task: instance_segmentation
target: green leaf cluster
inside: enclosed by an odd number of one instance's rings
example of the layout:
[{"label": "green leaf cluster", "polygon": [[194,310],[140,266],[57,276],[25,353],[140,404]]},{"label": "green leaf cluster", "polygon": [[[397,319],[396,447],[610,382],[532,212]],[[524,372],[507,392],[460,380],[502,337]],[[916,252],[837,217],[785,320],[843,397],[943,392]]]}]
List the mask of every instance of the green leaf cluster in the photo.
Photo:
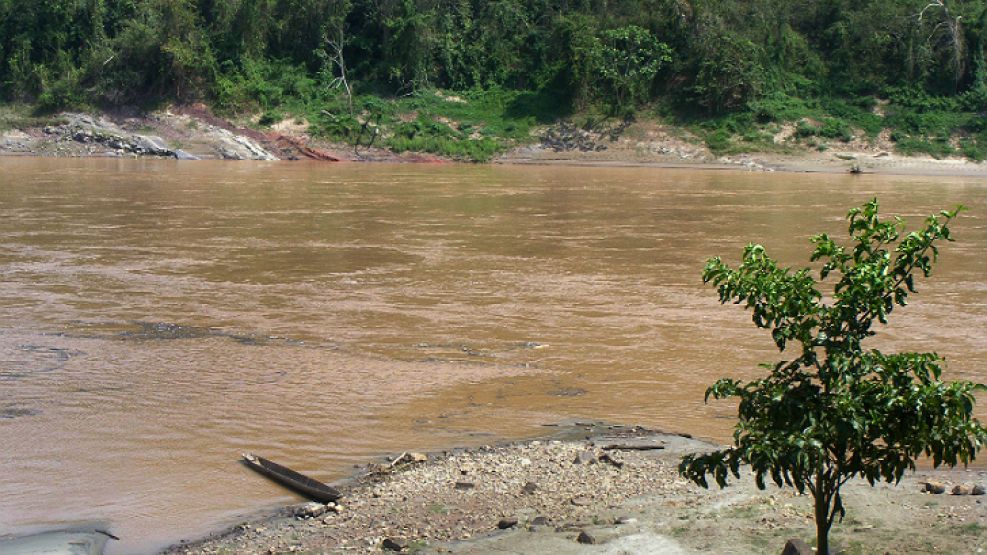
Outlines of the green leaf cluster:
[{"label": "green leaf cluster", "polygon": [[599,39],[593,40],[590,55],[592,69],[598,83],[599,94],[604,98],[608,98],[617,112],[622,108],[631,108],[647,100],[650,94],[654,80],[662,66],[672,61],[671,50],[667,44],[660,42],[649,30],[633,25],[604,31]]},{"label": "green leaf cluster", "polygon": [[[934,466],[965,464],[973,460],[987,439],[987,431],[973,415],[974,393],[986,387],[971,382],[942,382],[942,358],[934,353],[889,354],[864,347],[864,341],[875,334],[876,324],[886,324],[893,308],[905,306],[916,289],[915,276],[929,277],[938,256],[939,243],[952,240],[949,225],[963,207],[928,217],[921,229],[905,233],[902,219],[880,219],[876,199],[848,213],[850,244],[843,246],[827,234],[814,235],[811,261],[818,265],[818,280],[810,268],[781,268],[760,245],[750,244],[744,249],[741,264],[734,269],[717,257],[708,261],[702,279],[716,287],[721,303],[733,302],[751,310],[754,325],[769,331],[778,349],[795,357],[770,366],[768,376],[749,382],[723,378],[707,390],[706,399],[739,398],[738,421],[732,448],[684,458],[679,470],[684,476],[707,488],[709,476],[723,488],[731,474],[739,479],[741,466],[749,464],[758,487],[764,488],[767,480],[814,495],[819,553],[825,553],[828,532],[835,518],[846,513],[839,490],[850,478],[861,477],[873,484],[880,481],[897,483],[919,457],[928,457]],[[831,283],[832,289],[824,296],[820,286]]]}]

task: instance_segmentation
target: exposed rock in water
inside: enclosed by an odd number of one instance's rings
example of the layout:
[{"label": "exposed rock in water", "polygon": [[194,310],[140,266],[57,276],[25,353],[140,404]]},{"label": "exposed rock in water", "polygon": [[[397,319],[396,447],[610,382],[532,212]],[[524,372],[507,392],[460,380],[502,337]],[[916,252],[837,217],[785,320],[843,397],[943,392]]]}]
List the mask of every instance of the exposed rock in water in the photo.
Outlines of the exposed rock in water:
[{"label": "exposed rock in water", "polygon": [[266,150],[263,146],[247,137],[236,135],[231,132],[224,129],[216,129],[215,131],[220,141],[219,151],[222,157],[226,159],[239,160],[258,160],[271,161],[279,159]]},{"label": "exposed rock in water", "polygon": [[186,152],[180,149],[175,149],[174,154],[175,158],[179,160],[200,160],[200,158],[196,156]]},{"label": "exposed rock in water", "polygon": [[502,530],[512,528],[516,526],[519,522],[517,518],[503,518],[498,522],[497,527]]},{"label": "exposed rock in water", "polygon": [[84,354],[79,351],[46,345],[29,344],[17,345],[18,355],[12,360],[8,358],[0,369],[0,381],[19,379],[37,373],[53,372],[62,370],[71,358]]},{"label": "exposed rock in water", "polygon": [[208,337],[215,335],[215,330],[197,326],[190,326],[166,322],[157,322],[137,321],[133,323],[138,327],[138,331],[125,331],[120,333],[119,337],[126,339],[157,340],[192,339],[196,339]]},{"label": "exposed rock in water", "polygon": [[562,397],[575,397],[585,395],[587,392],[587,390],[580,388],[563,388],[555,390],[549,392],[550,395]]},{"label": "exposed rock in water", "polygon": [[12,407],[0,408],[0,419],[12,419],[27,416],[33,416],[41,414],[41,410],[30,408],[22,408],[14,406]]},{"label": "exposed rock in water", "polygon": [[175,152],[167,146],[162,138],[155,136],[144,136],[136,135],[130,151],[144,155],[152,155],[166,157],[175,157]]},{"label": "exposed rock in water", "polygon": [[244,345],[259,346],[274,344],[280,344],[292,346],[301,346],[306,342],[279,336],[268,336],[238,333],[216,328],[210,328],[166,322],[133,321],[128,323],[133,329],[123,331],[113,336],[116,339],[132,341],[141,341],[158,340],[163,341],[193,339],[200,339],[214,337],[225,338]]}]

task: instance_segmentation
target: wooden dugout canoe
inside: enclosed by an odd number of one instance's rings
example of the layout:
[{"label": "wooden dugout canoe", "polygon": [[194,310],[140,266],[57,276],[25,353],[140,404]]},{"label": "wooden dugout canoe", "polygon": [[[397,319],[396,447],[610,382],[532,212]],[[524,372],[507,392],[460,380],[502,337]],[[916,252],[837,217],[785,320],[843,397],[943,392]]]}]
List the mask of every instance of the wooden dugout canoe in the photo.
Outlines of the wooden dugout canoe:
[{"label": "wooden dugout canoe", "polygon": [[323,503],[327,503],[338,499],[342,496],[338,490],[319,481],[301,474],[291,469],[250,453],[242,454],[244,464],[253,470],[286,487],[312,500]]}]

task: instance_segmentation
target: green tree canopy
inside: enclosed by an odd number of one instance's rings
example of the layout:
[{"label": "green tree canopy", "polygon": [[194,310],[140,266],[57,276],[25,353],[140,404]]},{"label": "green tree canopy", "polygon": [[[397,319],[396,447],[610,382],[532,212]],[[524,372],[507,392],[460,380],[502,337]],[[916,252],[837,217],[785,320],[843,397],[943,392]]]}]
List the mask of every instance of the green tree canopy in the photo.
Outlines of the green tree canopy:
[{"label": "green tree canopy", "polygon": [[[425,86],[539,89],[553,84],[561,94],[601,93],[607,103],[620,105],[667,97],[697,103],[709,112],[743,109],[747,101],[769,94],[799,89],[872,94],[894,86],[909,86],[934,95],[953,95],[984,86],[987,9],[984,0],[749,0],[615,0],[609,1],[531,0],[0,0],[0,97],[34,101],[48,91],[50,103],[97,102],[124,103],[146,98],[216,98],[218,88],[258,63],[300,68],[315,77],[321,69],[326,30],[343,20],[347,38],[345,58],[353,80],[374,91],[395,94]],[[588,77],[599,91],[585,91]],[[655,83],[658,68],[668,77]]]},{"label": "green tree canopy", "polygon": [[[880,220],[876,199],[848,213],[851,244],[843,247],[825,233],[813,237],[812,262],[822,262],[817,282],[809,268],[795,270],[779,267],[760,244],[746,246],[740,266],[733,269],[717,257],[708,261],[702,279],[716,285],[721,302],[743,303],[751,312],[755,326],[769,330],[779,350],[795,356],[769,366],[769,376],[746,383],[732,378],[720,380],[707,390],[706,399],[740,398],[733,447],[683,459],[679,472],[706,488],[709,475],[723,488],[730,473],[739,478],[741,464],[750,464],[758,487],[764,489],[766,477],[779,486],[789,486],[814,496],[818,553],[828,553],[828,533],[835,519],[846,514],[839,489],[850,479],[861,476],[871,484],[882,481],[896,484],[919,457],[929,457],[934,466],[964,464],[972,461],[987,439],[987,430],[973,417],[974,391],[986,389],[977,383],[941,381],[942,359],[935,353],[889,354],[862,346],[865,340],[875,334],[874,324],[885,324],[895,306],[905,306],[909,295],[916,291],[915,273],[928,277],[937,258],[939,241],[951,241],[949,224],[959,210],[928,217],[923,228],[906,234],[901,219]],[[830,280],[832,292],[825,297],[819,286]]]},{"label": "green tree canopy", "polygon": [[662,66],[671,61],[671,49],[646,29],[633,25],[604,31],[593,45],[592,56],[593,70],[602,89],[604,98],[608,98],[617,110],[645,101],[648,97],[654,80]]}]

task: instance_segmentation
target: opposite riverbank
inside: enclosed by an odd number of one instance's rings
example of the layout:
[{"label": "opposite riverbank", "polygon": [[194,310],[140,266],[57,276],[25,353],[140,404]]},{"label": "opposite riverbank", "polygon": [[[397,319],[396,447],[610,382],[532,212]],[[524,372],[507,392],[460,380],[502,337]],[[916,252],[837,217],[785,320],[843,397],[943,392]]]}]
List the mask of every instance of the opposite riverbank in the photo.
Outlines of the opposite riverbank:
[{"label": "opposite riverbank", "polygon": [[[434,154],[408,151],[400,153],[371,146],[356,146],[317,139],[309,134],[307,121],[285,120],[262,128],[248,123],[240,125],[216,116],[204,105],[174,106],[147,114],[125,112],[93,114],[63,113],[40,119],[23,120],[19,125],[0,132],[0,156],[156,158],[251,160],[313,160],[331,162],[415,162],[440,163],[456,160]],[[808,148],[797,140],[792,129],[783,128],[774,136],[775,150],[717,156],[698,138],[684,129],[644,120],[620,126],[583,129],[564,121],[532,131],[531,142],[504,152],[490,161],[499,164],[529,164],[723,169],[727,170],[844,173],[853,169],[865,173],[901,175],[987,176],[987,164],[956,156],[938,159],[927,156],[906,156],[894,152],[894,144],[884,134],[872,140],[833,141]]]},{"label": "opposite riverbank", "polygon": [[[556,433],[537,440],[428,454],[402,454],[367,465],[350,481],[339,485],[345,495],[336,503],[294,505],[242,523],[204,539],[178,544],[166,550],[166,554],[415,552],[426,553],[778,553],[789,538],[801,538],[811,545],[814,535],[811,498],[773,487],[759,492],[747,476],[725,489],[704,490],[678,476],[676,468],[682,455],[712,448],[710,443],[675,434],[597,423],[578,423],[559,427]],[[851,482],[846,488],[847,518],[833,529],[834,542],[847,553],[978,553],[987,547],[987,497],[970,494],[975,485],[987,485],[987,472],[951,470],[914,472],[896,486]],[[937,495],[926,492],[928,482],[943,487],[947,493]]]}]

